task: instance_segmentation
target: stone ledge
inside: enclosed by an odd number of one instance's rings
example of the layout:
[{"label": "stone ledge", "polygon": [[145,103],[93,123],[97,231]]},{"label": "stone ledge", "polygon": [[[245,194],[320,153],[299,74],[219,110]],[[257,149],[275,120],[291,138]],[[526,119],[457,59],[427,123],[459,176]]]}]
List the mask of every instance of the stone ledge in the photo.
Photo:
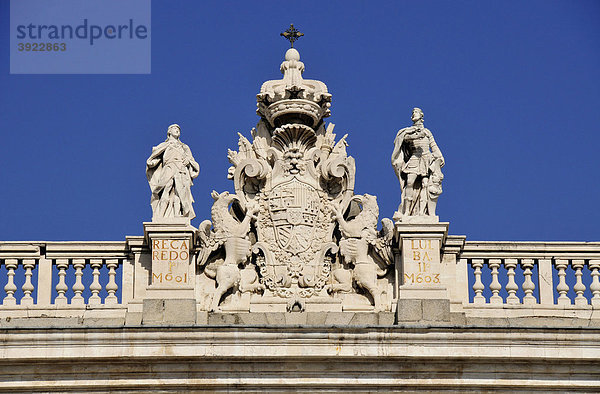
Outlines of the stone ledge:
[{"label": "stone ledge", "polygon": [[199,356],[181,360],[170,360],[163,357],[154,357],[141,360],[79,360],[75,369],[70,362],[43,361],[34,363],[7,363],[0,361],[0,390],[24,392],[149,392],[272,392],[438,392],[442,391],[459,392],[551,392],[597,392],[600,388],[600,375],[592,362],[569,363],[552,361],[517,362],[510,360],[464,360],[452,358],[441,361],[432,361],[424,357],[416,359],[397,359],[377,358],[356,360],[333,357],[315,360],[311,357],[297,357],[294,361],[278,359],[257,362],[250,359],[214,359]]},{"label": "stone ledge", "polygon": [[[257,326],[269,325],[278,326],[393,326],[396,313],[390,312],[371,313],[365,312],[293,312],[289,313],[279,312],[267,312],[261,313],[257,312],[255,313],[207,313],[205,324],[223,326],[221,325],[242,326],[246,325]],[[203,322],[198,321],[199,324]]]},{"label": "stone ledge", "polygon": [[[252,313],[244,312],[220,313],[196,312],[194,303],[189,300],[147,300],[144,311],[121,311],[104,314],[99,311],[74,310],[63,316],[41,314],[9,316],[0,316],[0,329],[60,329],[111,328],[126,327],[137,328],[165,326],[172,327],[252,327],[348,327],[388,327],[392,329],[405,328],[439,327],[464,330],[484,328],[489,329],[571,329],[600,328],[600,319],[571,317],[541,316],[508,317],[504,316],[488,317],[473,316],[460,312],[450,312],[441,300],[401,300],[402,312],[399,319],[395,321],[395,313],[389,312],[374,313],[364,312],[276,312]],[[423,311],[427,311],[427,319],[423,318]]]},{"label": "stone ledge", "polygon": [[501,390],[510,391],[575,391],[598,392],[600,388],[600,372],[596,366],[600,355],[600,329],[494,329],[422,328],[397,326],[383,327],[203,327],[166,327],[0,330],[0,391],[103,391],[107,392],[162,389],[161,392],[246,390],[265,391],[340,391],[460,390],[475,391]]}]

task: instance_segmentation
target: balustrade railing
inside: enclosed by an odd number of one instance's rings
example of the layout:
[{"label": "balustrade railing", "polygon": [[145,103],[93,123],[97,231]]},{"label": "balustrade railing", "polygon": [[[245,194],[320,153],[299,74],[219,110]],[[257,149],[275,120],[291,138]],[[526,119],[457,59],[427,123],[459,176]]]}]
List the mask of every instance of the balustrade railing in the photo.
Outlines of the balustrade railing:
[{"label": "balustrade railing", "polygon": [[467,272],[458,272],[458,275],[467,275],[469,288],[467,299],[462,302],[471,307],[503,307],[510,306],[528,308],[587,308],[600,305],[600,243],[579,243],[509,242],[466,242],[457,267],[466,267]]},{"label": "balustrade railing", "polygon": [[[73,305],[98,305],[103,304],[110,305],[119,304],[117,293],[119,289],[117,282],[117,269],[122,262],[118,259],[56,259],[54,264],[57,268],[57,272],[58,282],[55,287],[56,293],[53,304],[62,306],[70,304]],[[67,283],[68,270],[71,266],[75,270],[70,275],[75,280],[71,287]],[[101,283],[101,269],[106,268],[108,280]],[[88,286],[84,285],[84,268],[91,268],[86,276]],[[89,290],[91,294],[86,301],[83,295],[85,290]],[[70,289],[74,295],[69,299],[66,295]],[[103,289],[107,294],[103,299],[99,296]],[[121,277],[118,281],[122,281]]]},{"label": "balustrade railing", "polygon": [[[464,242],[464,238],[455,237],[452,247],[457,258],[447,269],[455,270],[454,281],[448,284],[452,303],[470,310],[502,308],[527,310],[585,310],[600,305],[600,242]],[[143,237],[130,237],[127,242],[46,242],[42,243],[12,242],[0,242],[0,310],[38,308],[56,309],[126,308],[129,301],[142,299],[150,275],[147,267],[135,270],[132,248],[136,248],[137,256],[149,252],[144,246]],[[134,296],[134,282],[138,285]],[[447,244],[446,253],[451,249]]]},{"label": "balustrade railing", "polygon": [[120,306],[123,296],[122,286],[123,280],[123,266],[132,264],[124,242],[65,242],[43,243],[37,244],[0,242],[0,305],[4,308],[37,307],[59,308],[70,307]]}]

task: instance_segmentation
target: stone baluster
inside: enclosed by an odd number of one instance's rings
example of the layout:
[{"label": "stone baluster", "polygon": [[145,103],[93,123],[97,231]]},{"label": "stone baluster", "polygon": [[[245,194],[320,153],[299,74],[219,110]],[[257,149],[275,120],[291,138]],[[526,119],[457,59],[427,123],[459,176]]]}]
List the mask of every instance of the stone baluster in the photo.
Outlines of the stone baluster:
[{"label": "stone baluster", "polygon": [[75,282],[72,289],[73,289],[74,295],[71,301],[71,305],[78,305],[82,306],[86,304],[82,294],[85,288],[82,281],[83,271],[84,266],[85,268],[85,259],[73,259],[73,265],[75,269]]},{"label": "stone baluster", "polygon": [[584,260],[572,260],[572,266],[575,271],[576,282],[573,288],[576,294],[575,300],[574,301],[575,305],[582,306],[587,306],[588,302],[584,295],[586,287],[583,283],[582,278],[583,273],[582,272],[585,262]]},{"label": "stone baluster", "polygon": [[36,264],[35,260],[27,259],[23,259],[23,265],[25,269],[25,281],[22,288],[24,295],[21,301],[21,305],[34,305],[34,300],[32,296],[32,292],[36,289],[35,288],[32,282],[32,271]]},{"label": "stone baluster", "polygon": [[490,304],[503,304],[503,300],[499,293],[501,289],[501,285],[498,278],[499,276],[498,270],[500,266],[502,261],[499,259],[490,259],[488,264],[491,269],[492,280],[490,284],[490,289],[492,293],[490,300]]},{"label": "stone baluster", "polygon": [[522,286],[524,293],[523,304],[529,305],[538,303],[533,293],[535,289],[535,285],[532,279],[532,269],[534,265],[534,259],[521,259],[521,265],[524,271],[524,281]]},{"label": "stone baluster", "polygon": [[108,272],[109,279],[106,288],[108,294],[105,300],[105,304],[117,304],[118,300],[116,294],[118,287],[116,283],[116,269],[118,265],[118,259],[106,259],[106,264],[109,269],[109,274]]},{"label": "stone baluster", "polygon": [[65,294],[68,289],[65,278],[66,278],[66,270],[69,264],[69,259],[56,259],[56,265],[58,269],[58,283],[56,286],[57,296],[54,303],[58,306],[65,306],[68,304],[68,300]]},{"label": "stone baluster", "polygon": [[15,270],[18,265],[18,259],[5,259],[5,265],[7,269],[7,273],[8,279],[7,283],[4,287],[4,291],[6,292],[6,296],[3,301],[3,305],[8,306],[16,305],[16,299],[14,296],[14,294],[17,289],[17,287],[14,282]]},{"label": "stone baluster", "polygon": [[100,272],[99,270],[103,263],[101,259],[90,259],[90,265],[93,270],[93,280],[90,286],[91,296],[88,303],[91,305],[100,305],[102,302],[99,293],[101,291],[102,287],[100,283]]},{"label": "stone baluster", "polygon": [[505,266],[507,269],[508,282],[506,288],[508,294],[507,299],[507,304],[519,304],[520,300],[516,294],[518,287],[515,281],[515,269],[517,265],[517,259],[505,259]]},{"label": "stone baluster", "polygon": [[600,305],[600,271],[599,273],[600,265],[600,260],[589,260],[589,267],[591,271],[592,281],[590,285],[590,289],[592,296],[591,302],[592,306],[596,306]]},{"label": "stone baluster", "polygon": [[475,293],[474,298],[474,304],[485,304],[487,299],[482,295],[484,288],[481,278],[482,273],[481,269],[483,265],[483,259],[472,259],[472,265],[474,269],[475,282],[473,286],[473,289]]},{"label": "stone baluster", "polygon": [[555,265],[558,271],[559,282],[557,286],[557,292],[560,294],[557,300],[557,304],[562,306],[571,304],[571,301],[567,295],[569,287],[566,282],[566,269],[568,265],[569,260],[556,260]]}]

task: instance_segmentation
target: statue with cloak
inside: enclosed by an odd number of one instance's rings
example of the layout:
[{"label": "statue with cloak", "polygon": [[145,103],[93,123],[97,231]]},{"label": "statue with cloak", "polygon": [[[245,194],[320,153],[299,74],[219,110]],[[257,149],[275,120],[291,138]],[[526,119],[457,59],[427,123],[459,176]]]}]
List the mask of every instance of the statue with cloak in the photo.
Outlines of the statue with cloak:
[{"label": "statue with cloak", "polygon": [[180,141],[180,128],[176,123],[168,127],[166,140],[152,149],[152,153],[147,161],[146,174],[152,192],[151,203],[153,214],[153,221],[159,221],[166,218],[187,218],[192,219],[196,216],[192,205],[194,201],[191,191],[192,181],[199,175],[199,165],[194,159],[188,146]]}]

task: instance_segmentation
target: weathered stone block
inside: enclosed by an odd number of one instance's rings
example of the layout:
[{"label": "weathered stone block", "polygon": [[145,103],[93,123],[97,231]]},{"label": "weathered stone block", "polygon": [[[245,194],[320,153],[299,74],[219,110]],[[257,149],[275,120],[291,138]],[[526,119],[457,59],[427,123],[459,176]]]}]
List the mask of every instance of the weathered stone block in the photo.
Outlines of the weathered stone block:
[{"label": "weathered stone block", "polygon": [[196,323],[196,301],[192,299],[147,299],[143,301],[142,324],[145,325],[192,325]]},{"label": "weathered stone block", "polygon": [[284,316],[286,325],[306,325],[307,321],[307,314],[303,312],[294,312],[290,313],[286,313]]},{"label": "weathered stone block", "polygon": [[142,324],[142,321],[143,313],[133,312],[127,312],[125,320],[125,325],[128,326],[137,326]]},{"label": "weathered stone block", "polygon": [[327,318],[327,313],[323,312],[307,312],[307,320],[306,324],[308,325],[321,326],[325,324],[326,316]]},{"label": "weathered stone block", "polygon": [[99,318],[93,317],[91,318],[84,318],[82,325],[86,327],[120,327],[125,325],[125,319],[121,318]]},{"label": "weathered stone block", "polygon": [[467,325],[487,327],[508,327],[509,323],[508,319],[504,318],[477,317],[473,317],[467,316],[466,323]]},{"label": "weathered stone block", "polygon": [[371,326],[378,325],[379,321],[378,313],[362,313],[356,312],[348,324],[355,326]]},{"label": "weathered stone block", "polygon": [[465,313],[450,313],[450,321],[452,325],[457,325],[462,326],[466,325],[466,317]]},{"label": "weathered stone block", "polygon": [[446,299],[423,299],[422,302],[423,320],[428,321],[437,321],[450,322],[450,301]]},{"label": "weathered stone block", "polygon": [[208,313],[208,325],[238,325],[242,324],[239,314],[219,313]]},{"label": "weathered stone block", "polygon": [[272,325],[285,325],[286,322],[285,319],[284,313],[276,312],[272,312],[268,313],[265,313],[266,320],[265,324]]},{"label": "weathered stone block", "polygon": [[257,312],[255,313],[239,313],[238,316],[240,316],[240,321],[241,319],[242,324],[247,325],[260,326],[265,325],[266,322],[266,318],[265,313]]},{"label": "weathered stone block", "polygon": [[397,307],[398,321],[417,321],[422,320],[423,316],[423,310],[422,303],[420,299],[399,299]]},{"label": "weathered stone block", "polygon": [[349,312],[328,312],[324,324],[327,325],[348,325],[352,319],[355,313]]},{"label": "weathered stone block", "polygon": [[195,324],[196,320],[196,303],[194,299],[171,299],[169,300],[164,300],[165,309],[164,314],[164,319],[166,323],[182,324],[186,325],[191,324]]},{"label": "weathered stone block", "polygon": [[396,314],[393,312],[382,312],[378,313],[378,324],[382,326],[390,326],[394,324],[395,322],[395,318]]},{"label": "weathered stone block", "polygon": [[142,324],[156,324],[162,322],[164,319],[164,311],[165,307],[164,304],[164,300],[160,299],[147,299],[143,301]]},{"label": "weathered stone block", "polygon": [[207,325],[208,323],[208,312],[204,311],[197,311],[196,314],[196,324],[199,325]]}]

